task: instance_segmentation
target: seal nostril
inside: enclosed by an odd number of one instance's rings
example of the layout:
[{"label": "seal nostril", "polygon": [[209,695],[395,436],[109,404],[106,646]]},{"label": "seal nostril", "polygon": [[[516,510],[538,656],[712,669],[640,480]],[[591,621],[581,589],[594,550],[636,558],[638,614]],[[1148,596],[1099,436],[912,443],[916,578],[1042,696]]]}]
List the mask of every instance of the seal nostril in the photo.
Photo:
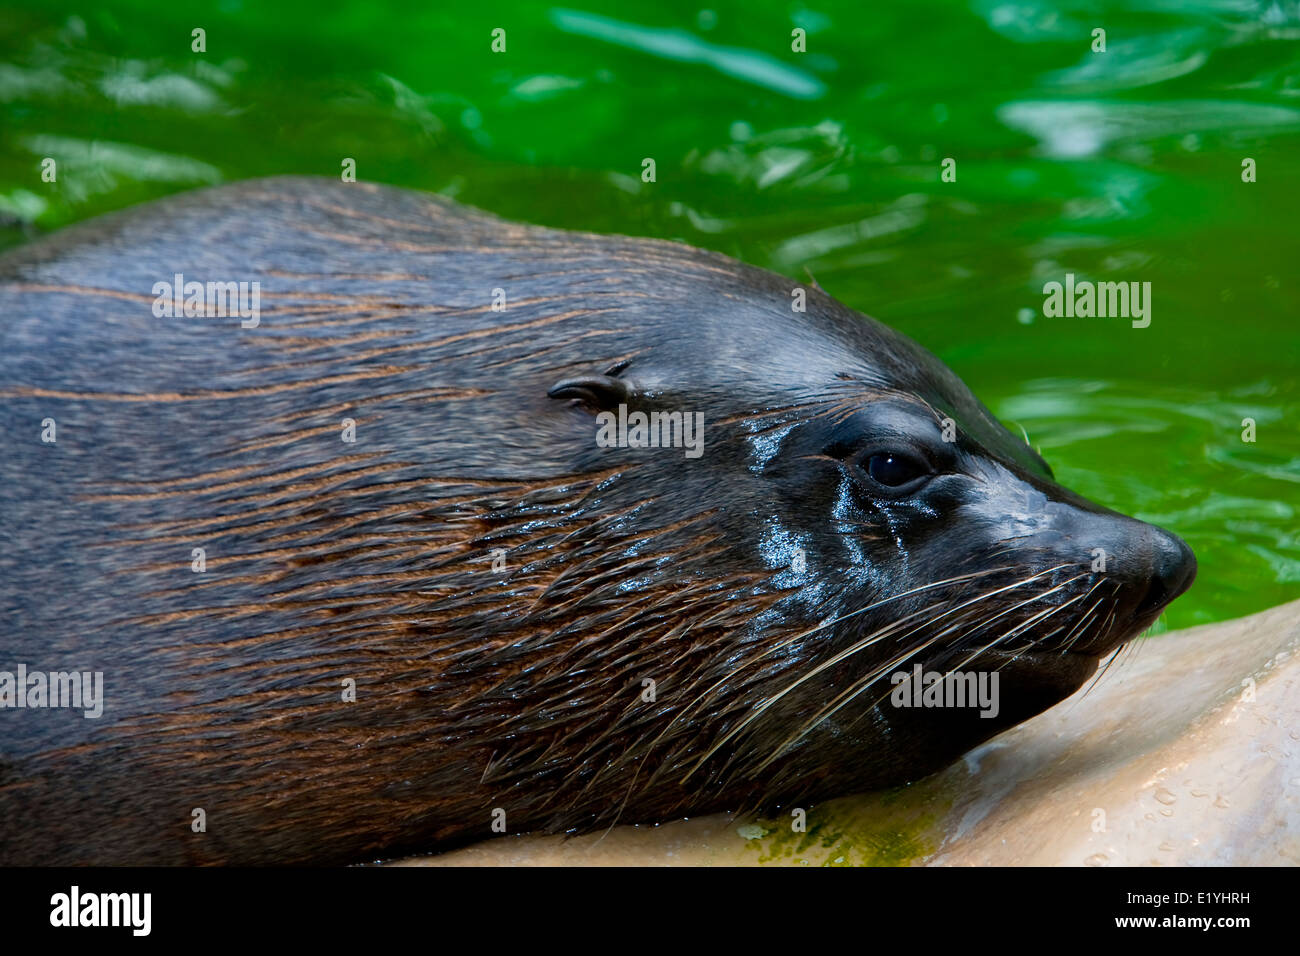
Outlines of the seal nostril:
[{"label": "seal nostril", "polygon": [[1194,554],[1181,538],[1157,528],[1152,528],[1153,542],[1152,579],[1147,592],[1137,610],[1138,616],[1158,611],[1186,591],[1196,577],[1197,565]]}]

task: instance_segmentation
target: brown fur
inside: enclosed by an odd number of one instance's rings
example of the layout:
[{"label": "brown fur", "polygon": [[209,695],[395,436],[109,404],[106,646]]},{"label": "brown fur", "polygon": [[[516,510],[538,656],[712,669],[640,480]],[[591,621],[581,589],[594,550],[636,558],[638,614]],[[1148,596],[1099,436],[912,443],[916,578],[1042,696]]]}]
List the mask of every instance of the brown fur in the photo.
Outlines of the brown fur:
[{"label": "brown fur", "polygon": [[[859,637],[925,606],[910,599],[866,617],[872,603],[932,581],[1007,565],[1002,584],[1061,563],[1058,539],[997,561],[1016,531],[955,543],[921,517],[903,564],[882,503],[840,506],[854,466],[826,448],[865,409],[897,405],[927,420],[958,419],[965,473],[1057,508],[1108,516],[1051,484],[1041,460],[1001,428],[945,367],[903,338],[809,289],[807,315],[790,312],[792,282],[679,244],[572,234],[512,224],[409,191],[280,178],[195,193],[86,224],[0,257],[4,426],[14,449],[3,470],[1,582],[5,611],[1,668],[104,670],[107,701],[99,721],[57,710],[0,711],[0,861],[8,863],[188,863],[352,862],[491,836],[492,810],[505,809],[508,830],[564,830],[825,797],[914,778],[1066,694],[1148,615],[1149,565],[1088,619],[1083,601],[1064,616],[1085,639],[1066,663],[1035,665],[996,723],[885,713],[874,692],[791,742],[788,737],[857,679],[915,645],[906,639],[798,679]],[[691,461],[678,449],[597,449],[590,402],[547,397],[559,381],[627,380],[636,406],[705,412],[707,452]],[[155,318],[151,287],[179,271],[195,281],[260,280],[261,327],[242,330],[238,318]],[[811,576],[793,576],[775,544],[791,534],[806,546]],[[967,576],[941,593],[953,608],[995,580]],[[1112,530],[1150,559],[1148,534],[1131,521]],[[989,611],[977,607],[954,638],[976,640]],[[37,440],[43,418],[58,422],[57,444]],[[342,419],[356,421],[356,444],[339,441]],[[206,572],[190,571],[193,547],[207,550]],[[191,832],[192,809],[207,812],[207,832]],[[856,615],[852,624],[819,630],[822,619]],[[506,289],[508,309],[492,311],[492,289]],[[356,681],[358,701],[342,702],[343,680]],[[507,570],[492,571],[493,549],[506,549]],[[1061,600],[1047,595],[1008,624]],[[1011,505],[981,497],[995,516]]]}]

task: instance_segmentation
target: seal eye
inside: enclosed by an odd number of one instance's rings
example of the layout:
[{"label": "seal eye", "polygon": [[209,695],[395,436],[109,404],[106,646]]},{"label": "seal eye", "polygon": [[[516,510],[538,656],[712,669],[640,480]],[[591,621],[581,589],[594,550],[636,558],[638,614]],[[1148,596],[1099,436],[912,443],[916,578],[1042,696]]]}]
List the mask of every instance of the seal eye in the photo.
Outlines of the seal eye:
[{"label": "seal eye", "polygon": [[866,463],[866,473],[876,483],[887,488],[900,488],[909,484],[928,473],[929,469],[924,463],[914,456],[898,452],[889,451],[872,454]]}]

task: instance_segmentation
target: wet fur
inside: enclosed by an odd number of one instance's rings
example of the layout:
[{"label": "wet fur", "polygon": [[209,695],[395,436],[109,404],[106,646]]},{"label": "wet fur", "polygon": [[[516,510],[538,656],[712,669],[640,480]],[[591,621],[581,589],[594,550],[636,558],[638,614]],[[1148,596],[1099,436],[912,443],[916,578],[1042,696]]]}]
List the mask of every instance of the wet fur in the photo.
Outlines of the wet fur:
[{"label": "wet fur", "polygon": [[[865,692],[827,720],[817,717],[844,689],[934,637],[897,630],[800,682],[810,670],[908,612],[924,621],[976,598],[944,622],[969,638],[990,615],[977,596],[1050,568],[1054,556],[974,545],[955,565],[916,571],[957,581],[868,613],[862,610],[905,589],[887,566],[863,566],[859,549],[892,549],[887,528],[843,517],[796,528],[814,571],[800,578],[773,556],[774,522],[832,505],[843,467],[813,446],[763,458],[755,450],[812,420],[829,428],[862,405],[891,394],[959,418],[986,454],[1033,482],[1048,482],[1032,453],[1003,430],[944,367],[900,336],[808,288],[808,314],[791,313],[791,281],[685,245],[554,231],[509,223],[411,191],[291,177],[192,193],[78,226],[0,258],[0,397],[7,442],[0,493],[0,594],[4,607],[0,665],[105,671],[106,713],[97,721],[72,711],[0,711],[0,861],[7,863],[344,863],[489,837],[492,809],[505,809],[509,831],[575,829],[817,799],[916,778],[997,730],[1056,702],[1095,667],[1022,688],[997,726],[939,713],[900,725]],[[705,455],[694,462],[677,450],[597,449],[591,407],[546,394],[559,380],[610,373],[634,383],[637,404],[705,413]],[[238,318],[155,319],[151,286],[179,271],[188,279],[261,281],[261,327],[241,330]],[[37,440],[45,417],[57,420],[57,445]],[[876,744],[844,753],[858,726]],[[1028,597],[1065,578],[1054,571],[1023,592]],[[339,441],[343,418],[357,421],[355,445]],[[190,571],[193,547],[206,548],[207,572]],[[207,811],[207,833],[190,832],[194,807]],[[340,700],[344,679],[357,681],[358,702]],[[507,311],[489,308],[496,287],[507,292]],[[1060,617],[1083,627],[1082,601]],[[506,549],[506,571],[491,569],[496,548]],[[645,678],[656,681],[655,702],[641,699]]]}]

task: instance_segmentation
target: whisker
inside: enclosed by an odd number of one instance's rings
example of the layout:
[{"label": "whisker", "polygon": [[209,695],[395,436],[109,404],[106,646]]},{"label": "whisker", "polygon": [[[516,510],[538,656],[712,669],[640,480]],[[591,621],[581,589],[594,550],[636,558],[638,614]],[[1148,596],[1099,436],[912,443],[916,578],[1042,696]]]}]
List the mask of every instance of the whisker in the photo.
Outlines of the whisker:
[{"label": "whisker", "polygon": [[732,679],[742,670],[771,654],[817,632],[837,625],[851,618],[913,595],[947,585],[1009,570],[1009,565],[957,576],[926,584],[872,603],[856,610],[824,621],[819,624],[766,647],[757,654],[743,662],[706,689],[675,717],[674,722],[703,701],[708,694]]},{"label": "whisker", "polygon": [[[674,716],[659,734],[649,741],[639,763],[644,763],[657,744],[672,730],[675,725],[724,685],[732,681],[743,671],[766,658],[806,637],[839,624],[846,620],[908,597],[938,588],[1011,570],[1011,566],[1001,566],[963,574],[925,584],[874,602],[862,608],[829,619],[780,641],[767,645],[758,653],[743,661],[704,690]],[[664,759],[645,785],[650,787],[661,775],[675,765],[671,759]],[[692,767],[683,780],[689,777],[698,767]],[[624,806],[631,794],[630,788]],[[632,786],[637,778],[634,774]]]},{"label": "whisker", "polygon": [[[800,730],[776,747],[770,756],[755,768],[753,772],[759,772],[789,747],[796,743],[812,728],[835,713],[868,687],[882,674],[904,663],[962,625],[965,621],[959,621],[905,654],[897,656],[856,681],[834,701],[802,726]],[[750,717],[719,743],[719,746],[736,733],[778,699],[818,672],[862,649],[866,644],[859,644],[850,648],[806,674],[775,697],[768,700]],[[1069,566],[1060,565],[1031,576],[1019,582],[988,592],[947,611],[935,618],[923,623],[930,623],[986,599],[1031,582],[1038,578]],[[1046,594],[1056,590],[1065,585],[1058,585]],[[874,634],[871,644],[877,639]],[[919,626],[908,633],[914,633]],[[1034,600],[1046,595],[1039,595]],[[711,755],[712,751],[701,760]]]},{"label": "whisker", "polygon": [[1121,646],[1114,651],[1108,658],[1103,666],[1094,677],[1080,698],[1085,697],[1093,689],[1104,675],[1123,648]]},{"label": "whisker", "polygon": [[[1061,654],[1066,654],[1073,646],[1077,636],[1071,639],[1070,635],[1074,635],[1075,631],[1078,630],[1078,621],[1075,626],[1070,632],[1063,644]],[[1083,597],[1085,601],[1104,583],[1106,583],[1106,579],[1101,577]],[[1084,614],[1082,620],[1086,620],[1088,615],[1092,609]],[[1103,600],[1099,598],[1097,604]]]}]

